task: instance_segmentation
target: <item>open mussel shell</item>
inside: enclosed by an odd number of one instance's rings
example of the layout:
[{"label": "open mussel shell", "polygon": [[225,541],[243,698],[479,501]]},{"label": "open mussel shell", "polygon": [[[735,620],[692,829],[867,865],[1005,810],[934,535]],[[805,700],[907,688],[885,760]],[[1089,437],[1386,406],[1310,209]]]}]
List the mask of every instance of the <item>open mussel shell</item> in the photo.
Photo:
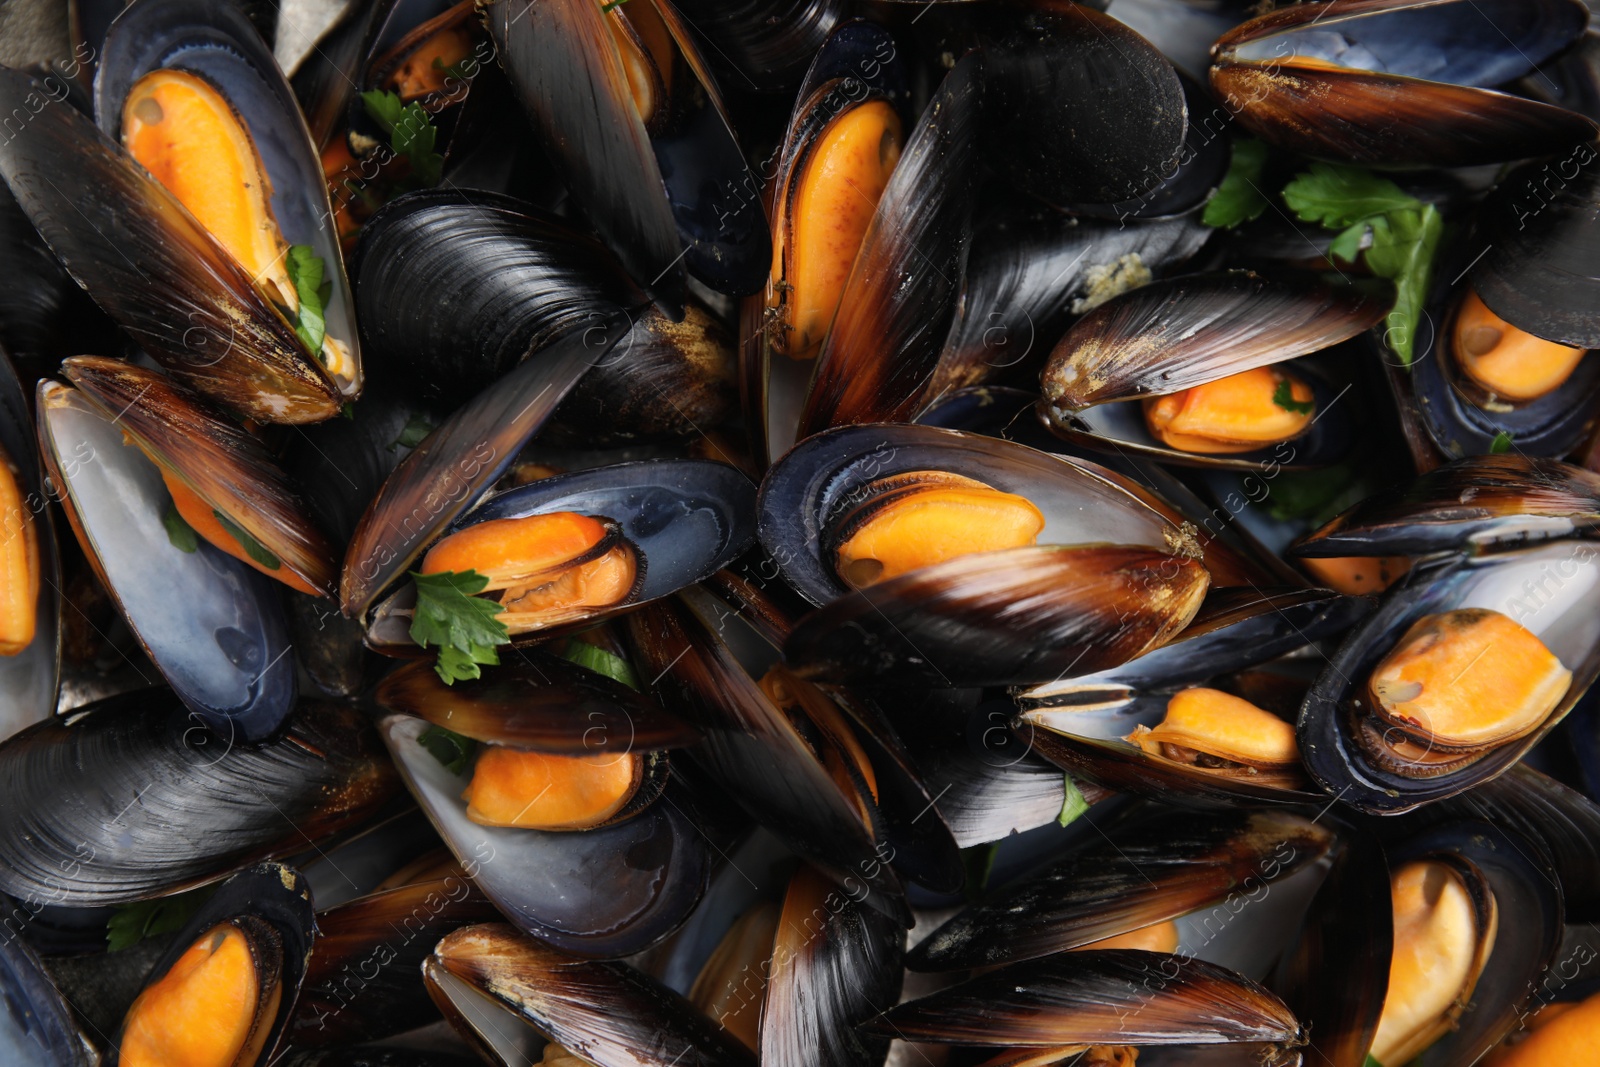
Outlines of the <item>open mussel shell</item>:
[{"label": "open mussel shell", "polygon": [[1473,991],[1471,1001],[1455,1026],[1419,1056],[1421,1067],[1441,1067],[1478,1061],[1486,1052],[1522,1023],[1525,1005],[1546,980],[1561,944],[1565,917],[1561,891],[1540,862],[1540,848],[1513,830],[1484,821],[1461,819],[1416,832],[1405,831],[1410,820],[1397,820],[1385,850],[1391,872],[1411,860],[1433,858],[1456,865],[1466,863],[1493,898],[1498,924],[1491,953]]},{"label": "open mussel shell", "polygon": [[159,467],[174,474],[210,505],[248,533],[301,582],[327,596],[333,596],[337,570],[333,547],[315,524],[286,475],[274,461],[261,441],[234,421],[210,410],[183,386],[161,374],[115,360],[96,357],[72,357],[63,363],[62,372],[97,409],[119,426]]},{"label": "open mussel shell", "polygon": [[276,738],[257,747],[217,740],[165,690],[147,690],[107,699],[29,729],[0,746],[0,780],[22,800],[4,805],[0,826],[0,888],[15,898],[73,907],[99,907],[165,895],[207,882],[243,863],[269,856],[291,854],[371,816],[398,793],[398,782],[361,715],[344,706],[306,702]]},{"label": "open mussel shell", "polygon": [[1481,259],[1472,266],[1471,285],[1491,310],[1518,328],[1549,341],[1585,348],[1600,348],[1600,321],[1593,312],[1600,289],[1600,244],[1596,237],[1596,205],[1600,200],[1600,150],[1586,142],[1557,157],[1525,164],[1503,179],[1480,208],[1477,227],[1484,248]]},{"label": "open mussel shell", "polygon": [[1070,425],[1071,417],[1093,406],[1168,394],[1327,348],[1376,326],[1390,308],[1394,295],[1387,283],[1330,284],[1312,275],[1285,274],[1271,279],[1243,270],[1183,276],[1153,283],[1110,300],[1082,317],[1056,346],[1041,378],[1046,412],[1057,426]]},{"label": "open mussel shell", "polygon": [[1213,45],[1212,88],[1235,110],[1242,125],[1280,147],[1317,157],[1378,166],[1488,164],[1543,154],[1595,138],[1595,124],[1576,113],[1493,89],[1521,78],[1579,38],[1589,18],[1583,3],[1570,0],[1354,0],[1331,9],[1298,7],[1278,10],[1236,27]]},{"label": "open mussel shell", "polygon": [[[817,225],[816,211],[802,212],[802,199],[807,187],[821,188],[829,173],[811,171],[832,132],[844,129],[854,113],[885,124],[879,143],[879,163],[886,162],[885,151],[901,152],[907,72],[892,35],[881,26],[851,19],[832,32],[812,59],[781,140],[766,197],[772,227],[773,267],[762,292],[746,300],[741,307],[740,381],[751,450],[763,467],[794,444],[801,410],[807,399],[816,359],[838,307],[823,309],[815,321],[801,321],[798,291],[806,280],[795,277],[804,245],[802,227]],[[948,217],[940,175],[929,173],[921,183],[902,184],[899,199],[888,204],[898,217],[922,208],[921,224],[928,228],[964,220]],[[878,234],[875,255],[880,259],[905,250],[891,226]],[[870,200],[875,212],[893,182],[887,183],[875,202],[853,183],[842,194],[863,211]],[[929,136],[924,136],[915,159],[917,167],[930,171],[939,165]],[[852,295],[847,285],[839,302],[867,300],[891,308],[895,298],[885,293]],[[960,231],[946,225],[928,235],[940,248]],[[922,284],[932,288],[939,280],[917,276]],[[907,200],[907,188],[925,193]]]},{"label": "open mussel shell", "polygon": [[480,679],[445,685],[430,664],[421,660],[401,666],[380,683],[372,697],[383,710],[416,716],[474,740],[566,755],[585,755],[609,752],[652,751],[693,745],[700,737],[691,725],[667,713],[652,700],[617,681],[534,647],[507,657],[504,664],[484,668]]},{"label": "open mussel shell", "polygon": [[169,192],[137,165],[87,119],[68,106],[28,106],[50,100],[43,85],[13,70],[0,71],[0,106],[30,114],[29,136],[10,138],[0,149],[0,173],[37,230],[71,275],[138,344],[190,387],[226,407],[263,422],[312,423],[338,414],[340,393],[253,279]]},{"label": "open mussel shell", "polygon": [[267,46],[242,9],[225,0],[135,0],[118,16],[107,33],[95,80],[95,112],[99,128],[114,141],[121,137],[124,102],[140,78],[155,70],[170,69],[200,76],[221,92],[243,124],[265,167],[270,210],[288,245],[309,245],[324,264],[324,279],[331,285],[322,309],[328,336],[350,349],[350,372],[333,379],[344,400],[361,394],[362,374],[352,295],[344,269],[326,178],[297,100]]},{"label": "open mussel shell", "polygon": [[453,873],[375,892],[330,909],[320,909],[317,916],[318,936],[308,964],[300,999],[290,1024],[289,1041],[300,1047],[323,1047],[379,1039],[414,1028],[435,1011],[416,974],[438,939],[461,926],[500,920],[495,908],[460,872]]},{"label": "open mussel shell", "polygon": [[1301,1027],[1283,1003],[1265,988],[1223,967],[1188,956],[1128,949],[1105,949],[1066,953],[1006,965],[942,991],[893,1007],[865,1025],[867,1031],[919,1042],[1030,1047],[1103,1044],[1143,1046],[1242,1043],[1299,1044]]},{"label": "open mussel shell", "polygon": [[[489,27],[517,96],[549,148],[570,191],[633,277],[673,310],[681,303],[684,269],[716,291],[740,296],[758,290],[770,266],[771,248],[756,183],[729,128],[716,87],[681,18],[666,0],[640,0],[643,8],[604,10],[580,0],[507,0],[489,10]],[[629,62],[650,67],[656,83],[650,114],[642,117],[629,84]],[[625,59],[615,36],[620,33],[659,36],[660,47]]]},{"label": "open mussel shell", "polygon": [[0,350],[0,464],[9,464],[19,495],[18,507],[29,513],[21,522],[32,521],[37,554],[38,592],[34,607],[34,636],[27,646],[10,656],[0,657],[0,739],[49,716],[56,710],[60,678],[62,585],[53,522],[40,461],[39,445],[26,397],[11,360]]},{"label": "open mussel shell", "polygon": [[[751,523],[754,489],[747,477],[731,466],[704,460],[651,460],[605,466],[544,479],[501,493],[469,513],[450,533],[484,522],[563,512],[608,519],[618,525],[623,539],[636,555],[639,577],[630,595],[621,603],[595,611],[594,618],[660,598],[711,576],[743,552],[755,538]],[[399,610],[409,594],[403,591],[376,608],[370,639],[378,645],[400,644],[408,639],[401,632],[410,622]]]},{"label": "open mussel shell", "polygon": [[1319,859],[1333,845],[1334,833],[1300,816],[1284,812],[1237,809],[1217,813],[1167,810],[1103,832],[1063,858],[1008,885],[958,913],[911,950],[907,962],[913,970],[963,970],[1047,956],[1183,916],[1220,901],[1242,888],[1250,893]]},{"label": "open mussel shell", "polygon": [[[1093,8],[1074,4],[992,5],[979,20],[985,87],[984,158],[1016,186],[1056,206],[1126,201],[1149,193],[1175,170],[1184,146],[1187,110],[1183,86],[1169,61],[1133,29]],[[1146,122],[1128,123],[1130,112],[1146,116]]]},{"label": "open mussel shell", "polygon": [[1300,787],[1233,774],[1223,775],[1147,753],[1126,738],[1139,726],[1154,728],[1165,718],[1170,697],[1178,689],[1268,661],[1326,636],[1341,633],[1369,610],[1368,602],[1322,590],[1233,590],[1212,593],[1194,621],[1167,644],[1107,671],[1055,680],[1015,693],[1019,711],[1012,731],[1027,748],[1072,773],[1119,791],[1162,796],[1176,794],[1196,800],[1313,803],[1320,797],[1306,783]]},{"label": "open mussel shell", "polygon": [[987,76],[977,56],[962,60],[947,75],[910,134],[868,228],[817,362],[799,422],[800,439],[834,426],[908,419],[920,406],[954,314],[959,279],[971,233],[970,213],[976,182]]},{"label": "open mussel shell", "polygon": [[503,924],[487,924],[461,929],[442,939],[424,966],[424,980],[447,1013],[464,998],[489,998],[493,1014],[508,1012],[532,1026],[550,1041],[600,1067],[747,1067],[755,1062],[750,1051],[676,993],[624,963],[576,959],[556,951]]},{"label": "open mussel shell", "polygon": [[389,715],[378,727],[407,786],[468,876],[512,923],[567,952],[588,957],[614,957],[632,954],[661,939],[680,924],[704,892],[709,867],[708,840],[679,802],[666,794],[630,818],[588,830],[561,832],[486,826],[470,820],[461,794],[470,779],[470,769],[458,775],[444,765],[418,740],[430,727],[425,720],[406,715]]},{"label": "open mussel shell", "polygon": [[12,936],[0,943],[0,1034],[0,1056],[16,1067],[93,1067],[97,1059],[77,1028],[68,1005],[57,989],[38,958],[22,939]]},{"label": "open mussel shell", "polygon": [[[172,942],[152,968],[145,989],[161,981],[198,940],[217,927],[227,926],[243,936],[249,946],[263,1010],[270,1004],[269,989],[275,988],[276,1009],[273,1015],[261,1018],[256,1025],[268,1027],[264,1036],[249,1035],[252,1046],[259,1040],[259,1054],[253,1063],[271,1063],[295,1009],[316,932],[310,888],[298,871],[278,863],[264,863],[239,873],[226,880],[175,935]],[[171,1026],[194,1025],[190,1019],[169,1019]],[[149,1009],[157,1012],[174,1010],[158,1003]],[[110,1063],[115,1067],[119,1057],[113,1054]]]},{"label": "open mussel shell", "polygon": [[82,548],[153,663],[192,712],[226,742],[259,739],[271,734],[291,711],[296,697],[295,671],[279,592],[272,580],[200,539],[190,552],[174,543],[164,523],[171,500],[158,467],[136,446],[126,444],[122,427],[81,391],[47,380],[40,383],[37,399],[39,434],[52,482]]},{"label": "open mussel shell", "polygon": [[[1109,667],[1160,643],[1188,621],[1208,580],[1202,566],[1182,554],[1182,532],[1148,504],[1097,472],[1011,442],[920,425],[871,425],[840,428],[805,440],[770,470],[758,499],[758,534],[791,585],[823,609],[800,622],[786,643],[786,657],[804,673],[835,678],[894,674],[944,686],[1046,682],[1071,669],[1088,673]],[[1028,498],[1046,518],[1037,545],[952,559],[852,592],[836,577],[824,543],[828,528],[869,482],[919,469],[952,472]]]},{"label": "open mussel shell", "polygon": [[489,386],[519,363],[568,332],[598,324],[620,311],[635,311],[646,303],[608,248],[561,221],[513,198],[481,191],[432,190],[408,194],[386,204],[364,225],[353,265],[364,337],[397,373],[416,378],[420,395],[456,404]]},{"label": "open mussel shell", "polygon": [[[1488,556],[1447,558],[1434,565],[1414,568],[1373,614],[1351,630],[1303,701],[1297,730],[1300,750],[1308,771],[1329,794],[1362,812],[1393,815],[1454,795],[1497,777],[1513,765],[1565,716],[1600,673],[1600,620],[1589,608],[1590,593],[1600,578],[1600,562],[1591,541],[1564,541]],[[1351,715],[1362,714],[1371,700],[1366,687],[1375,668],[1413,623],[1426,616],[1471,607],[1497,611],[1531,632],[1572,673],[1567,691],[1540,726],[1521,738],[1494,747],[1464,766],[1428,777],[1412,777],[1377,766],[1352,737]]]},{"label": "open mussel shell", "polygon": [[887,862],[888,851],[876,841],[852,800],[823,767],[795,725],[768,698],[756,680],[777,655],[739,615],[704,593],[693,590],[625,616],[631,646],[663,706],[694,723],[705,739],[688,754],[740,804],[794,850],[874,908],[911,925],[900,881]]},{"label": "open mussel shell", "polygon": [[1413,556],[1458,550],[1485,551],[1583,534],[1600,525],[1600,475],[1566,463],[1509,453],[1465,458],[1438,468],[1401,486],[1374,493],[1294,545],[1290,552],[1300,557]]},{"label": "open mussel shell", "polygon": [[416,560],[425,547],[473,505],[507,468],[579,379],[626,335],[632,324],[620,314],[572,331],[516,366],[500,380],[455,411],[395,467],[367,508],[350,539],[341,575],[340,596],[342,610],[350,617],[363,617],[377,598]]}]

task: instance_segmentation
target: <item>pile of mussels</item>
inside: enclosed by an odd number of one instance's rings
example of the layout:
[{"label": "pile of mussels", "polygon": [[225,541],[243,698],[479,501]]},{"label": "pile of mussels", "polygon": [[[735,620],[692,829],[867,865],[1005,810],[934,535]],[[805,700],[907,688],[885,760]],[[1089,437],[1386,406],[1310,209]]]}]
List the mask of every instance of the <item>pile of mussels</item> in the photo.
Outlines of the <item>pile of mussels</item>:
[{"label": "pile of mussels", "polygon": [[1600,41],[1580,0],[1339,0],[1249,7],[1235,0],[355,0],[313,33],[273,2],[74,0],[69,53],[0,81],[0,1063],[30,1067],[461,1067],[772,1067],[1581,1065],[1600,1059],[1600,360],[1600,83]]}]

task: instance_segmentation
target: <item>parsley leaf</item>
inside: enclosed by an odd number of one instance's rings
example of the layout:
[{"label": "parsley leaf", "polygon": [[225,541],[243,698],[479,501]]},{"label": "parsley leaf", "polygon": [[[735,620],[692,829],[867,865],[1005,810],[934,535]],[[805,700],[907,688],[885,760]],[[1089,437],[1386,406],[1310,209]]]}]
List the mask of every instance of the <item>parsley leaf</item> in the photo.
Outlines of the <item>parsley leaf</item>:
[{"label": "parsley leaf", "polygon": [[138,902],[117,908],[107,922],[107,952],[119,952],[132,947],[146,938],[176,932],[185,925],[212,894],[215,887],[207,886],[195,890],[157,899]]},{"label": "parsley leaf", "polygon": [[1287,379],[1281,379],[1278,384],[1272,398],[1275,405],[1286,411],[1297,414],[1309,414],[1313,411],[1315,406],[1314,402],[1303,402],[1294,400],[1292,382]]},{"label": "parsley leaf", "polygon": [[346,401],[341,407],[341,416],[347,420],[354,421],[355,417],[355,411],[353,402]]},{"label": "parsley leaf", "polygon": [[1304,221],[1317,222],[1326,228],[1346,228],[1373,216],[1395,210],[1416,207],[1419,202],[1390,181],[1372,174],[1362,168],[1315,162],[1304,172],[1289,182],[1282,191],[1285,202]]},{"label": "parsley leaf", "polygon": [[1396,301],[1386,318],[1385,341],[1405,365],[1409,366],[1432,271],[1433,260],[1443,233],[1443,219],[1437,208],[1408,195],[1393,182],[1359,168],[1317,162],[1289,182],[1283,190],[1284,200],[1300,219],[1341,231],[1330,247],[1329,256],[1354,263],[1369,232],[1372,240],[1365,253],[1365,265],[1372,274],[1395,283]]},{"label": "parsley leaf", "polygon": [[1502,430],[1497,432],[1490,445],[1490,454],[1505,454],[1510,452],[1513,446],[1514,435],[1510,432]]},{"label": "parsley leaf", "polygon": [[987,887],[999,849],[999,841],[970,846],[961,850],[961,854],[965,875],[963,893],[967,900],[975,900],[982,896]]},{"label": "parsley leaf", "polygon": [[1373,244],[1366,254],[1366,264],[1372,273],[1395,282],[1397,300],[1386,318],[1385,339],[1406,366],[1411,364],[1419,321],[1431,278],[1434,257],[1443,232],[1443,218],[1432,204],[1393,212],[1373,219]]},{"label": "parsley leaf", "polygon": [[509,642],[509,630],[497,617],[503,609],[497,602],[473,596],[487,586],[489,579],[475,571],[412,574],[417,588],[417,602],[409,634],[422,647],[438,646],[439,652],[435,670],[447,685],[457,680],[474,679],[481,677],[480,664],[495,665],[499,662],[495,646]]},{"label": "parsley leaf", "polygon": [[407,422],[396,439],[388,446],[388,450],[392,452],[400,447],[414,448],[422,442],[435,428],[426,416],[418,413],[410,416]]},{"label": "parsley leaf", "polygon": [[1204,209],[1202,220],[1204,225],[1214,228],[1232,228],[1258,217],[1269,205],[1268,199],[1260,190],[1259,185],[1267,157],[1267,148],[1263,142],[1250,139],[1237,139],[1232,144],[1230,166],[1223,180]]},{"label": "parsley leaf", "polygon": [[197,551],[198,543],[198,535],[178,511],[175,503],[169,503],[162,519],[169,541],[173,546],[183,552],[191,554]]},{"label": "parsley leaf", "polygon": [[1060,827],[1066,827],[1089,810],[1090,806],[1070,775],[1063,771],[1064,799],[1062,807],[1056,821]]},{"label": "parsley leaf", "polygon": [[1356,482],[1356,471],[1346,464],[1336,464],[1331,466],[1304,471],[1284,472],[1270,482],[1268,498],[1269,512],[1275,520],[1284,521],[1309,517],[1321,513],[1330,505],[1340,500],[1347,489]]},{"label": "parsley leaf", "polygon": [[559,653],[561,657],[579,666],[612,679],[636,690],[641,688],[639,681],[629,661],[593,644],[575,638],[567,641]]},{"label": "parsley leaf", "polygon": [[403,105],[397,93],[379,90],[361,93],[365,112],[391,137],[391,149],[406,157],[416,178],[426,186],[436,186],[441,178],[443,157],[435,151],[437,131],[431,124],[430,118],[418,101]]},{"label": "parsley leaf", "polygon": [[249,533],[220,511],[213,509],[213,515],[226,532],[237,541],[252,560],[270,570],[277,570],[281,565],[280,560]]},{"label": "parsley leaf", "polygon": [[324,283],[325,264],[310,245],[291,245],[288,251],[286,265],[289,277],[297,292],[299,303],[295,331],[309,352],[321,359],[325,329],[324,309],[331,290],[331,283]]},{"label": "parsley leaf", "polygon": [[1383,1067],[1383,1064],[1379,1061],[1369,1052],[1366,1057],[1363,1067]]},{"label": "parsley leaf", "polygon": [[460,775],[477,744],[471,739],[439,726],[430,726],[417,737],[418,742],[442,765],[453,774]]}]

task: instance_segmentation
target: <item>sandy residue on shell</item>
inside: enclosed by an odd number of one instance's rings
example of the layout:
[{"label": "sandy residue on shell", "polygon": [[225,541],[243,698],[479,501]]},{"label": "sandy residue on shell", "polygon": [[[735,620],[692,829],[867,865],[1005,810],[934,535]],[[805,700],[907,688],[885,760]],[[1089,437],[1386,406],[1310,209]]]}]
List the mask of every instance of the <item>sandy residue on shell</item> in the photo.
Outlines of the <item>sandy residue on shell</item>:
[{"label": "sandy residue on shell", "polygon": [[1149,283],[1154,275],[1137,252],[1129,252],[1110,263],[1093,265],[1086,272],[1086,286],[1085,295],[1073,301],[1071,309],[1074,314],[1081,315],[1105,303],[1115,297]]}]

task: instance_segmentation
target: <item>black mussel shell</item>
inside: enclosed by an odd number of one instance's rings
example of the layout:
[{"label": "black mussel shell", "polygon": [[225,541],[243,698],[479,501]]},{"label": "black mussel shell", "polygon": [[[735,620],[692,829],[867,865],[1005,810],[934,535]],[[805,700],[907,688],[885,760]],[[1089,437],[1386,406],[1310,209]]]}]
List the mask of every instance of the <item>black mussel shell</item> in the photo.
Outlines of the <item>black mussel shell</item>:
[{"label": "black mussel shell", "polygon": [[[253,938],[250,923],[260,923],[270,927],[281,947],[281,968],[276,977],[281,989],[277,1011],[262,1048],[260,1063],[271,1063],[295,1009],[315,937],[315,925],[310,888],[297,870],[277,863],[263,863],[228,878],[175,935],[169,947],[151,969],[146,985],[159,981],[199,938],[219,924],[243,922],[245,935]],[[111,1064],[115,1067],[118,1058],[113,1054]]]},{"label": "black mussel shell", "polygon": [[1337,1067],[1364,1067],[1381,1017],[1392,957],[1393,906],[1389,872],[1381,846],[1370,833],[1341,825],[1329,872],[1308,908],[1298,937],[1280,964],[1273,985],[1305,1027],[1311,1061]]},{"label": "black mussel shell", "polygon": [[386,373],[412,381],[414,395],[455,405],[488,387],[522,361],[570,331],[602,324],[618,312],[636,313],[646,302],[607,248],[558,219],[512,198],[480,191],[433,190],[404,195],[386,205],[365,224],[353,264],[363,332],[370,347],[384,355]]},{"label": "black mussel shell", "polygon": [[1594,311],[1600,292],[1600,223],[1596,217],[1600,194],[1600,148],[1584,142],[1563,155],[1526,164],[1503,179],[1479,211],[1478,232],[1485,249],[1480,260],[1472,267],[1471,284],[1491,310],[1518,328],[1550,341],[1586,348],[1600,348],[1600,318]]},{"label": "black mussel shell", "polygon": [[418,739],[431,728],[425,720],[406,715],[389,715],[378,727],[406,784],[469,878],[519,928],[571,954],[609,958],[633,954],[662,939],[684,920],[704,892],[710,865],[710,839],[694,824],[675,782],[652,803],[631,817],[577,833],[484,826],[469,820],[461,794],[470,777],[447,767]]},{"label": "black mussel shell", "polygon": [[950,71],[909,136],[864,239],[817,361],[798,427],[801,439],[833,426],[908,419],[920,408],[954,314],[960,277],[971,232],[970,214],[977,170],[987,74],[977,57],[968,57]]},{"label": "black mussel shell", "polygon": [[743,1067],[754,1064],[754,1056],[726,1031],[701,1014],[681,996],[625,963],[576,959],[560,953],[501,924],[486,924],[459,930],[442,939],[424,968],[425,979],[442,995],[445,982],[459,984],[447,992],[452,1000],[459,987],[492,998],[498,1008],[530,1023],[552,1041],[600,1067]]},{"label": "black mussel shell", "polygon": [[1279,146],[1313,156],[1380,166],[1485,164],[1540,155],[1595,137],[1595,124],[1573,112],[1488,88],[1516,81],[1577,39],[1587,23],[1587,11],[1577,0],[1353,0],[1333,8],[1286,7],[1230,30],[1213,47],[1212,86],[1248,129]]},{"label": "black mussel shell", "polygon": [[1109,836],[1088,838],[1082,847],[959,912],[911,950],[906,963],[915,971],[965,970],[1048,956],[1195,912],[1241,889],[1249,893],[1318,860],[1333,845],[1334,832],[1293,813],[1233,811],[1215,813],[1167,811],[1106,831]]},{"label": "black mussel shell", "polygon": [[0,1016],[0,1056],[15,1067],[92,1067],[97,1061],[85,1039],[80,1035],[70,1009],[34,952],[19,937],[7,936],[0,944]]},{"label": "black mussel shell", "polygon": [[[989,12],[993,25],[980,33],[985,89],[983,136],[985,160],[1018,187],[1056,206],[1126,201],[1147,194],[1175,171],[1183,148],[1187,108],[1183,88],[1173,67],[1150,43],[1122,23],[1087,6],[1062,2],[994,7]],[[1130,113],[1144,116],[1139,123],[1128,123]]]},{"label": "black mussel shell", "polygon": [[381,1038],[415,1028],[434,1015],[434,1006],[416,975],[438,939],[459,927],[500,919],[493,905],[460,873],[453,873],[369,894],[330,909],[320,909],[317,916],[318,935],[287,1037],[295,1046],[319,1048]]},{"label": "black mussel shell", "polygon": [[538,431],[562,399],[593,364],[604,359],[631,327],[624,315],[573,330],[512,369],[505,377],[457,410],[400,462],[368,505],[350,541],[341,575],[340,602],[345,615],[362,618],[381,593],[410,566],[427,546],[478,499],[511,464],[522,447]]},{"label": "black mussel shell", "polygon": [[302,705],[277,738],[259,746],[222,742],[197,723],[166,690],[148,690],[110,698],[28,729],[0,746],[0,777],[19,799],[0,808],[0,890],[18,899],[74,907],[112,905],[164,895],[207,882],[247,861],[302,852],[308,845],[367,819],[397,794],[399,784],[362,717],[347,707],[312,702]]},{"label": "black mussel shell", "polygon": [[43,239],[79,284],[146,351],[192,388],[226,407],[263,422],[311,423],[337,415],[341,402],[339,390],[305,350],[295,331],[260,291],[254,280],[193,218],[181,204],[87,120],[26,75],[0,70],[0,110],[29,114],[28,136],[10,137],[0,148],[0,173]]},{"label": "black mussel shell", "polygon": [[[1455,795],[1502,775],[1564,718],[1600,673],[1600,622],[1581,599],[1600,577],[1600,565],[1591,541],[1565,541],[1487,556],[1446,558],[1431,566],[1415,566],[1376,610],[1349,633],[1303,701],[1297,730],[1300,749],[1308,771],[1327,792],[1362,812],[1393,815]],[[1470,607],[1491,608],[1533,631],[1573,674],[1568,691],[1543,724],[1526,737],[1497,746],[1469,765],[1436,776],[1413,778],[1375,766],[1351,736],[1349,716],[1359,712],[1369,699],[1366,688],[1372,671],[1411,624],[1426,615]]]},{"label": "black mussel shell", "polygon": [[589,755],[611,752],[653,751],[692,745],[700,738],[696,730],[624,684],[534,647],[508,657],[503,665],[484,668],[480,679],[445,685],[427,661],[409,662],[381,681],[372,698],[383,710],[415,716],[475,740],[564,755]]},{"label": "black mussel shell", "polygon": [[893,852],[875,840],[850,799],[823,767],[795,726],[767,697],[730,643],[758,640],[728,608],[702,594],[687,591],[680,598],[651,605],[626,617],[630,642],[644,673],[654,676],[652,686],[663,705],[700,729],[705,741],[688,753],[729,795],[793,849],[872,907],[911,925],[900,883],[888,861]]},{"label": "black mussel shell", "polygon": [[1007,965],[942,991],[892,1008],[865,1025],[867,1030],[906,1040],[957,1044],[1038,1047],[1105,1044],[1145,1046],[1257,1042],[1292,1045],[1300,1042],[1300,1025],[1279,999],[1261,986],[1222,967],[1192,957],[1144,951],[1111,949],[1064,953]]},{"label": "black mussel shell", "polygon": [[753,0],[683,0],[677,5],[684,19],[712,45],[708,56],[724,85],[735,93],[748,89],[777,92],[792,89],[805,74],[807,66],[838,23],[846,16],[849,5],[839,0],[784,0],[777,4]]},{"label": "black mussel shell", "polygon": [[18,362],[47,366],[62,354],[67,342],[71,316],[81,309],[75,304],[76,286],[39,236],[4,181],[0,179],[0,271],[14,282],[0,293],[0,345]]},{"label": "black mussel shell", "polygon": [[[917,762],[929,791],[937,797],[936,807],[960,848],[993,842],[1057,821],[1066,801],[1064,771],[1032,754],[1015,742],[1005,724],[1010,715],[1001,712],[990,727],[1021,755],[1005,757],[958,750],[917,753]],[[1084,782],[1077,788],[1091,806],[1110,794],[1092,783]]]},{"label": "black mussel shell", "polygon": [[170,535],[165,518],[172,501],[157,466],[126,438],[120,425],[81,391],[47,379],[40,382],[37,400],[39,435],[50,476],[79,544],[151,661],[195,716],[194,722],[211,728],[224,743],[265,738],[276,730],[294,708],[297,686],[280,593],[274,581],[197,537],[193,549]]},{"label": "black mussel shell", "polygon": [[477,1057],[449,1052],[426,1051],[381,1045],[328,1049],[308,1049],[292,1051],[285,1058],[278,1061],[283,1067],[479,1067],[483,1061]]},{"label": "black mussel shell", "polygon": [[1080,319],[1054,349],[1041,380],[1050,418],[1059,421],[1094,405],[1167,394],[1327,348],[1376,326],[1390,308],[1395,293],[1386,283],[1334,286],[1312,275],[1282,274],[1270,279],[1245,270],[1182,276],[1149,284],[1105,303]]},{"label": "black mussel shell", "polygon": [[1104,219],[1071,215],[1013,195],[980,204],[957,310],[934,376],[922,395],[947,401],[953,390],[990,381],[1017,368],[1033,366],[1047,356],[1050,340],[1063,334],[1071,318],[1103,303],[1105,288],[1148,280],[1151,274],[1179,264],[1196,254],[1212,233],[1194,217]]},{"label": "black mussel shell", "polygon": [[789,883],[772,952],[770,980],[765,993],[760,1026],[760,1053],[763,1063],[813,1063],[821,1067],[879,1067],[889,1047],[886,1036],[865,1034],[856,1028],[898,999],[901,987],[904,932],[895,922],[847,895],[840,887],[810,867],[802,866]]},{"label": "black mussel shell", "polygon": [[1584,533],[1600,525],[1600,475],[1569,464],[1510,453],[1466,458],[1438,468],[1398,488],[1385,489],[1366,498],[1293,546],[1291,553],[1304,557],[1338,557],[1384,555],[1425,555],[1439,552],[1496,550]]}]

